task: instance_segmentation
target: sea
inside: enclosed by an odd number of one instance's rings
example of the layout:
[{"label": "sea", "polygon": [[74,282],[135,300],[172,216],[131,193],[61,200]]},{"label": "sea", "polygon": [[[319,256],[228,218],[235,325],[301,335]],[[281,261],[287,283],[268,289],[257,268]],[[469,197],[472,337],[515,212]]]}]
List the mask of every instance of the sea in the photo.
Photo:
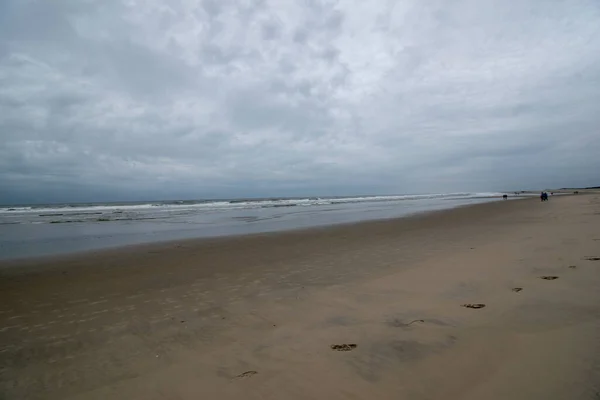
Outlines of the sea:
[{"label": "sea", "polygon": [[187,239],[237,235],[298,229],[371,220],[395,218],[472,204],[502,200],[503,192],[483,192],[479,193],[451,193],[381,196],[322,197],[196,200],[24,205],[0,206],[0,259],[15,259],[64,254],[139,244]]}]

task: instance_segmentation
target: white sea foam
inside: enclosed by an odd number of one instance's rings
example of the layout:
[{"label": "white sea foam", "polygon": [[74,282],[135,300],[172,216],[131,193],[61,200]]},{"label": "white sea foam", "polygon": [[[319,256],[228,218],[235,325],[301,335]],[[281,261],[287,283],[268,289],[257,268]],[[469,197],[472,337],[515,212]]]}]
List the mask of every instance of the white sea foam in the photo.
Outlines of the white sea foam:
[{"label": "white sea foam", "polygon": [[400,218],[414,213],[448,209],[464,205],[502,200],[503,193],[493,192],[424,194],[413,195],[310,198],[218,200],[212,201],[187,201],[60,205],[0,207],[0,248],[0,258],[29,257],[34,255],[55,254],[82,250],[177,239],[266,232],[343,223],[350,223],[373,219]]},{"label": "white sea foam", "polygon": [[1,221],[37,223],[41,218],[47,222],[69,222],[60,220],[64,218],[70,220],[74,215],[81,216],[85,219],[92,220],[101,216],[103,221],[107,219],[147,219],[156,217],[157,213],[161,214],[161,218],[168,218],[168,214],[175,212],[214,212],[232,210],[285,207],[313,207],[359,203],[375,203],[436,200],[444,199],[453,200],[492,198],[502,197],[503,193],[499,192],[464,192],[458,193],[421,194],[386,196],[330,197],[267,199],[250,199],[234,200],[162,202],[135,204],[99,204],[31,206],[0,207]]}]

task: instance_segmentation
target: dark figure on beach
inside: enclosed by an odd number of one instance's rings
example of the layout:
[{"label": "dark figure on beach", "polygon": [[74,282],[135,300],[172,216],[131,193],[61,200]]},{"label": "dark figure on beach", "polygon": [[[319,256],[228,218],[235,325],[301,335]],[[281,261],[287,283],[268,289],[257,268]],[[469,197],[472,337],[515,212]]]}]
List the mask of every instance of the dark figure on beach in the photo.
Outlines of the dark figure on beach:
[{"label": "dark figure on beach", "polygon": [[548,194],[545,192],[541,192],[540,198],[542,202],[544,201],[548,201]]},{"label": "dark figure on beach", "polygon": [[503,198],[505,201],[508,197],[508,195],[504,194],[503,197]]}]

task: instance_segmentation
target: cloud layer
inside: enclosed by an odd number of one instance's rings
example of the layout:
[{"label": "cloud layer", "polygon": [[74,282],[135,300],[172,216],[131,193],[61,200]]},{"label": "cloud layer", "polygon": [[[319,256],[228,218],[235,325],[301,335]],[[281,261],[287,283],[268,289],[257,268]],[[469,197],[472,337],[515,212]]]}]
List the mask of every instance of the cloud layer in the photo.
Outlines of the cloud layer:
[{"label": "cloud layer", "polygon": [[82,1],[6,0],[0,3],[0,202],[85,200],[321,194],[434,192],[470,190],[494,190],[600,184],[600,4],[595,0],[528,0],[517,2],[499,0],[303,1],[256,0]]}]

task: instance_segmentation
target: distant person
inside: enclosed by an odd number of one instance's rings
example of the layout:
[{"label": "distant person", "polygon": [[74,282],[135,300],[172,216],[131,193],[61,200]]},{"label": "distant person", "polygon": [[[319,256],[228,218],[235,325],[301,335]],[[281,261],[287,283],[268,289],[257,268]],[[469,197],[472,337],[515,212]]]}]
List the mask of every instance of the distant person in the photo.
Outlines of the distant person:
[{"label": "distant person", "polygon": [[548,194],[545,192],[541,192],[541,193],[540,197],[542,202],[544,201],[548,201]]},{"label": "distant person", "polygon": [[508,196],[507,194],[504,194],[503,197],[504,200],[507,200]]}]

